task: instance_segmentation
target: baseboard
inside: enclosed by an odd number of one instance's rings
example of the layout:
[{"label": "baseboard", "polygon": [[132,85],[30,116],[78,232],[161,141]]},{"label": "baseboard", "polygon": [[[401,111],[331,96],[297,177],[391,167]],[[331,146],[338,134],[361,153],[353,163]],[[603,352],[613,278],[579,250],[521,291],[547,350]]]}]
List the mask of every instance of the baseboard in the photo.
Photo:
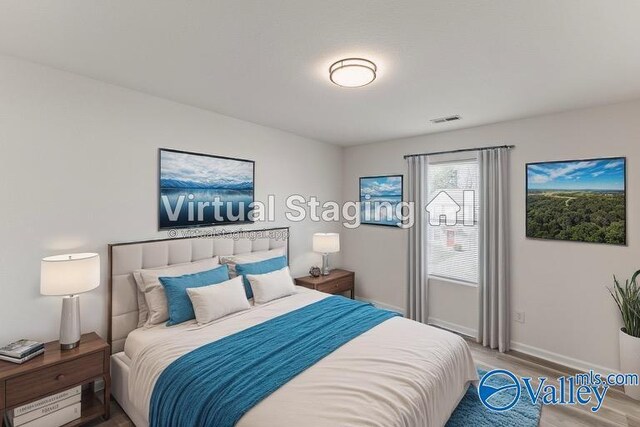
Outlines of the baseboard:
[{"label": "baseboard", "polygon": [[545,360],[551,362],[570,368],[583,372],[588,372],[592,370],[597,373],[605,374],[618,373],[619,370],[593,364],[579,359],[573,358],[528,345],[512,341],[511,340],[510,347],[511,349],[519,352]]},{"label": "baseboard", "polygon": [[379,302],[378,301],[365,298],[356,296],[356,299],[361,301],[370,303],[379,308],[380,308],[396,312],[401,314],[404,316],[406,311],[402,308],[383,303]]},{"label": "baseboard", "polygon": [[[597,365],[578,359],[565,356],[549,351],[532,346],[512,341],[510,344],[511,349],[538,358],[583,372],[588,372],[592,370],[601,374],[618,373],[619,370]],[[429,317],[428,324],[458,333],[475,339],[478,334],[478,330],[439,319]],[[405,309],[362,297],[355,297],[359,300],[371,303],[377,307],[397,312],[405,316]]]},{"label": "baseboard", "polygon": [[471,338],[476,338],[479,332],[475,329],[467,327],[453,323],[439,319],[428,317],[428,324],[442,328],[451,331],[464,335]]},{"label": "baseboard", "polygon": [[[428,318],[428,324],[435,326],[461,334],[473,338],[477,337],[477,330],[438,319],[432,318]],[[405,314],[405,310],[399,307],[379,302],[379,301],[361,297],[356,297],[358,300],[370,303],[377,307],[400,313],[404,316]]]}]

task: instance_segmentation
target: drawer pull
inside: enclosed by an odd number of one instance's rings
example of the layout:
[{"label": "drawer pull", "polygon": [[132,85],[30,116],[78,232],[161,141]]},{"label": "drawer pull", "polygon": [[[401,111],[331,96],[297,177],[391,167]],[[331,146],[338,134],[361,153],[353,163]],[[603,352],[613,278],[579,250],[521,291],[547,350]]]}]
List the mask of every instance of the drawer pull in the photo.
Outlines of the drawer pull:
[{"label": "drawer pull", "polygon": [[59,381],[60,381],[64,380],[65,376],[64,374],[60,374],[56,376],[56,380]]}]

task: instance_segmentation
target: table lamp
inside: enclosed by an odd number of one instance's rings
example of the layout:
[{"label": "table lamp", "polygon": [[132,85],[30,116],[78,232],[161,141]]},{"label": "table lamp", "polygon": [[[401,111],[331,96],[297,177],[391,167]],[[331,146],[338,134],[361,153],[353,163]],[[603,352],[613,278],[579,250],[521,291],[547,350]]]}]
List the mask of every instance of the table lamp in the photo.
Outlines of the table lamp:
[{"label": "table lamp", "polygon": [[60,329],[60,348],[65,349],[71,349],[78,346],[81,334],[79,304],[79,294],[97,288],[100,283],[100,259],[97,253],[79,253],[54,256],[43,258],[41,262],[41,281],[40,290],[42,295],[64,296],[63,300]]},{"label": "table lamp", "polygon": [[328,259],[329,253],[335,253],[340,251],[340,241],[338,233],[315,233],[313,236],[313,251],[316,252],[322,253],[322,275],[326,275],[330,274]]}]

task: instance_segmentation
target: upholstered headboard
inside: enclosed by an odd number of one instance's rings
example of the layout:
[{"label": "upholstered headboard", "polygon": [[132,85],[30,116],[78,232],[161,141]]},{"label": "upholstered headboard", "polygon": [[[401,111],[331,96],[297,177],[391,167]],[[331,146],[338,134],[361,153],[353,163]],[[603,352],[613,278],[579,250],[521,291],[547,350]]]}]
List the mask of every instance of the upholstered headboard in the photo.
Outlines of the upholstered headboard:
[{"label": "upholstered headboard", "polygon": [[227,232],[216,232],[206,236],[184,237],[114,244],[109,245],[109,321],[108,340],[112,353],[122,352],[127,335],[137,327],[138,319],[137,287],[132,273],[138,269],[160,267],[196,261],[216,256],[233,255],[284,247],[288,257],[289,228],[273,228],[271,229],[235,231]]}]

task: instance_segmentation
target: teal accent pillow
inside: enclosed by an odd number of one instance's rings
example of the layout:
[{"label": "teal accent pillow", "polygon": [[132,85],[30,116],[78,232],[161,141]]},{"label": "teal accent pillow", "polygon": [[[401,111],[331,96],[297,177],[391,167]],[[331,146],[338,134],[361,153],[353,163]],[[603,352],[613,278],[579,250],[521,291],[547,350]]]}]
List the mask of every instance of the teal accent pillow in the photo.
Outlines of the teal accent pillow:
[{"label": "teal accent pillow", "polygon": [[223,282],[229,280],[228,265],[222,265],[211,270],[202,272],[175,277],[160,277],[159,280],[163,286],[167,298],[169,319],[166,326],[175,325],[195,318],[193,307],[186,290],[188,288],[194,288],[206,286]]},{"label": "teal accent pillow", "polygon": [[287,257],[282,256],[257,262],[241,264],[236,264],[235,270],[238,276],[242,276],[246,294],[248,299],[253,298],[253,294],[250,283],[246,277],[247,274],[255,275],[264,274],[279,270],[287,266]]}]

